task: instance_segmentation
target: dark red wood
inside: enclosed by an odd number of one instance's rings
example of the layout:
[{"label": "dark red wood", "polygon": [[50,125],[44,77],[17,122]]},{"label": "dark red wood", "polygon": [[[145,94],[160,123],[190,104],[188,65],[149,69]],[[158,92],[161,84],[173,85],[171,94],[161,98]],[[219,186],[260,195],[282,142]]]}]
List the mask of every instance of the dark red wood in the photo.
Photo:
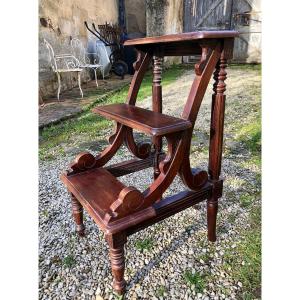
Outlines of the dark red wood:
[{"label": "dark red wood", "polygon": [[73,217],[76,224],[76,230],[79,236],[84,236],[84,232],[83,215],[83,208],[81,204],[76,198],[73,194],[71,194],[72,208]]},{"label": "dark red wood", "polygon": [[191,127],[192,125],[190,121],[181,119],[155,112],[131,105],[123,104],[113,104],[94,108],[93,111],[94,112],[132,128],[154,136],[160,136],[184,130]]},{"label": "dark red wood", "polygon": [[[219,199],[222,195],[223,181],[220,177],[221,167],[225,101],[225,87],[227,59],[232,58],[233,40],[238,33],[233,31],[210,31],[179,34],[125,41],[125,45],[134,45],[138,51],[138,57],[134,66],[135,72],[129,90],[126,104],[114,104],[94,108],[93,111],[116,122],[115,131],[109,138],[109,144],[102,152],[95,156],[87,152],[80,153],[61,178],[72,196],[72,206],[76,229],[81,236],[84,232],[82,207],[87,211],[105,234],[105,238],[109,246],[109,252],[114,280],[113,287],[120,294],[124,294],[126,287],[124,277],[125,265],[124,248],[128,236],[179,212],[202,201],[207,199],[207,215],[208,237],[210,241],[216,241],[216,221]],[[177,118],[162,114],[162,90],[161,81],[163,56],[172,55],[189,55],[200,54],[202,59],[195,66],[195,77],[181,117]],[[189,155],[193,129],[204,95],[212,74],[214,78],[212,104],[208,171],[191,168]],[[153,58],[153,67],[152,111],[134,106],[143,77]],[[154,166],[154,180],[143,192],[133,187],[128,187],[119,181],[117,177],[145,169]],[[123,143],[136,158],[135,159],[108,166],[107,164],[116,153]],[[188,190],[166,198],[162,198],[163,194],[170,185],[178,173]],[[133,129],[152,135],[152,144],[142,142],[136,143],[133,133]],[[162,137],[167,140],[167,154],[162,152]]]},{"label": "dark red wood", "polygon": [[[153,62],[153,73],[152,96],[152,110],[155,112],[162,113],[162,88],[161,84],[162,76],[163,54],[163,49],[159,47],[154,51]],[[154,170],[154,179],[155,179],[159,176],[160,172],[159,167],[159,162],[158,158],[162,148],[162,138],[160,137],[153,137],[152,140],[154,147],[155,151]]]},{"label": "dark red wood", "polygon": [[[228,56],[233,53],[224,47],[220,59],[217,64],[214,74],[214,81],[213,89],[214,93],[212,97],[211,122],[210,135],[209,158],[209,164],[208,168],[210,179],[214,181],[220,180],[219,179],[221,168],[222,150],[224,121],[225,101],[226,97],[224,94],[226,87],[225,81],[227,73],[226,74],[227,60]],[[218,209],[218,196],[214,192],[207,202],[207,215],[208,235],[208,239],[213,242],[216,241],[216,221]]]},{"label": "dark red wood", "polygon": [[176,42],[180,42],[181,43],[186,42],[190,42],[195,40],[204,39],[213,39],[218,38],[216,39],[232,38],[236,37],[240,34],[236,31],[230,30],[226,30],[222,31],[202,31],[190,32],[178,34],[171,34],[153,37],[141,38],[133,39],[125,41],[124,46],[134,46],[143,44],[144,45],[150,46],[154,44],[168,43],[169,44]]}]

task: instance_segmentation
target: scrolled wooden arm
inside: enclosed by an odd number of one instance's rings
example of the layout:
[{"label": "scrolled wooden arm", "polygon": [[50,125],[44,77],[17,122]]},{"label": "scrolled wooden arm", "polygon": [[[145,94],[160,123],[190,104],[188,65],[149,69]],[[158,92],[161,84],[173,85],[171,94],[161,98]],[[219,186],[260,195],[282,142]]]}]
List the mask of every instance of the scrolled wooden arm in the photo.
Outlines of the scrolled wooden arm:
[{"label": "scrolled wooden arm", "polygon": [[137,211],[142,206],[144,202],[144,198],[142,193],[134,187],[129,186],[131,187],[126,187],[120,192],[117,200],[112,203],[110,207],[110,212],[106,213],[105,219],[108,223],[114,220],[122,218],[131,214]]},{"label": "scrolled wooden arm", "polygon": [[85,152],[81,152],[81,153],[77,155],[73,163],[71,163],[69,167],[72,171],[68,171],[67,174],[68,175],[72,175],[81,172],[91,169],[95,166],[96,162],[96,158],[90,153],[86,151]]},{"label": "scrolled wooden arm", "polygon": [[112,141],[110,145],[105,148],[101,153],[96,156],[94,156],[90,153],[86,151],[79,154],[75,159],[73,163],[68,167],[72,170],[67,171],[67,175],[71,175],[91,169],[104,166],[114,155],[120,147],[124,140],[125,130],[125,126],[121,125],[118,125]]}]

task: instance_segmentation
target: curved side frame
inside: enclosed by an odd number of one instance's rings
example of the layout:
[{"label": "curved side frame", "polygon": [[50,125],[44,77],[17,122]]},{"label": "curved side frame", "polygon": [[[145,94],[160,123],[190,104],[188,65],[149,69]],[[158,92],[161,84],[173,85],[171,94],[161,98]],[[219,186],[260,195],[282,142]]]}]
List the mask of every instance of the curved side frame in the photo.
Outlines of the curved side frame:
[{"label": "curved side frame", "polygon": [[131,152],[132,154],[141,159],[144,159],[148,157],[151,153],[151,144],[149,143],[144,142],[136,143],[133,136],[133,129],[128,127],[126,127],[126,132],[124,137],[124,141],[127,147]]},{"label": "curved side frame", "polygon": [[145,199],[142,208],[146,208],[151,205],[160,200],[165,190],[169,187],[180,168],[180,163],[183,159],[188,140],[184,137],[183,132],[181,134],[179,133],[168,135],[166,137],[168,145],[168,151],[166,156],[164,160],[160,162],[159,167],[160,171],[159,175],[149,187],[142,193]]},{"label": "curved side frame", "polygon": [[[222,46],[220,42],[211,52],[210,47],[202,46],[202,50],[200,62],[195,65],[195,72],[196,76],[195,78],[183,112],[181,117],[190,121],[194,125],[202,102],[206,89],[220,57]],[[198,190],[205,185],[208,179],[208,173],[203,170],[192,170],[190,164],[190,144],[193,130],[193,126],[187,134],[187,139],[188,139],[186,151],[185,152],[183,161],[178,173],[183,182],[189,189],[194,190]]]},{"label": "curved side frame", "polygon": [[83,152],[78,155],[77,156],[74,161],[70,166],[71,171],[67,172],[67,175],[70,175],[82,172],[87,170],[104,166],[115,154],[120,147],[123,143],[126,130],[126,127],[123,125],[117,125],[117,131],[116,129],[115,137],[111,144],[105,148],[102,152],[95,157],[91,153],[87,152]]},{"label": "curved side frame", "polygon": [[[130,105],[135,105],[137,97],[143,78],[152,59],[152,54],[148,53],[144,54],[142,51],[138,51],[137,59],[133,65],[135,72],[132,80],[130,86],[127,98],[127,103]],[[139,143],[136,143],[133,136],[133,130],[127,127],[126,132],[124,139],[125,144],[132,154],[141,159],[144,159],[150,156],[151,150],[151,144],[143,142]]]},{"label": "curved side frame", "polygon": [[123,143],[126,130],[126,126],[122,125],[117,125],[117,129],[114,140],[111,145],[110,145],[106,148],[101,153],[96,156],[96,167],[100,167],[105,165],[115,154],[121,146]]},{"label": "curved side frame", "polygon": [[192,130],[188,137],[189,141],[186,148],[183,159],[182,164],[178,172],[179,175],[182,181],[185,185],[187,187],[192,190],[196,191],[202,188],[208,180],[208,175],[207,171],[199,169],[193,170],[192,169],[190,165],[190,143]]}]

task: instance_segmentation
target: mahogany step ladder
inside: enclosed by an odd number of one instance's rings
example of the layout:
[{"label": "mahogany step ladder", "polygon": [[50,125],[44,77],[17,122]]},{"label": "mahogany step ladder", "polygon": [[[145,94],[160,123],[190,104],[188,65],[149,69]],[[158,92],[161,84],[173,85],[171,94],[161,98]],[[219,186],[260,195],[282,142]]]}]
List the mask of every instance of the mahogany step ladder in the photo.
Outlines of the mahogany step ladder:
[{"label": "mahogany step ladder", "polygon": [[[216,221],[218,206],[218,200],[222,195],[223,180],[220,178],[225,100],[225,85],[227,61],[232,55],[234,38],[239,34],[235,31],[205,31],[128,40],[124,46],[134,46],[138,52],[138,58],[134,65],[135,72],[129,90],[126,104],[113,104],[94,108],[92,111],[116,122],[116,130],[109,140],[109,146],[96,156],[86,152],[80,153],[71,165],[69,170],[62,174],[61,178],[71,195],[72,209],[77,231],[80,236],[84,236],[83,207],[104,232],[108,244],[114,281],[112,286],[120,294],[124,294],[126,287],[124,276],[125,265],[124,248],[128,236],[179,212],[202,201],[207,199],[207,215],[208,239],[212,242],[216,240]],[[173,56],[200,55],[200,60],[195,66],[195,77],[181,117],[177,118],[162,114],[162,91],[161,80],[163,56]],[[212,100],[209,154],[209,165],[208,170],[191,169],[189,157],[193,129],[204,94],[212,74],[214,79]],[[145,191],[140,191],[134,187],[122,184],[117,177],[145,169],[150,167],[154,168],[154,181]],[[146,71],[153,60],[153,69],[152,110],[147,110],[136,106],[137,94]],[[116,153],[123,143],[136,158],[113,165],[106,165]],[[187,189],[171,197],[163,198],[163,194],[170,185],[178,173]],[[135,143],[133,129],[152,136],[152,143]],[[162,152],[162,140],[165,136],[167,143],[167,153]]]}]

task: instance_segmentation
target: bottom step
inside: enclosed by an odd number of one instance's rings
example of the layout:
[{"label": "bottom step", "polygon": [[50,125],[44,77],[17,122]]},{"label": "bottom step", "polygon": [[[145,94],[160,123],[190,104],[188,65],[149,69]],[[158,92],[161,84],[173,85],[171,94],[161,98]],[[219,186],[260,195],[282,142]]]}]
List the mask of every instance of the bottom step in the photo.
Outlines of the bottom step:
[{"label": "bottom step", "polygon": [[117,200],[121,190],[126,187],[119,181],[109,172],[102,168],[97,168],[91,170],[68,176],[64,174],[60,177],[69,190],[85,208],[89,212],[97,218],[104,219],[105,214],[110,211],[110,207],[113,202]]}]

